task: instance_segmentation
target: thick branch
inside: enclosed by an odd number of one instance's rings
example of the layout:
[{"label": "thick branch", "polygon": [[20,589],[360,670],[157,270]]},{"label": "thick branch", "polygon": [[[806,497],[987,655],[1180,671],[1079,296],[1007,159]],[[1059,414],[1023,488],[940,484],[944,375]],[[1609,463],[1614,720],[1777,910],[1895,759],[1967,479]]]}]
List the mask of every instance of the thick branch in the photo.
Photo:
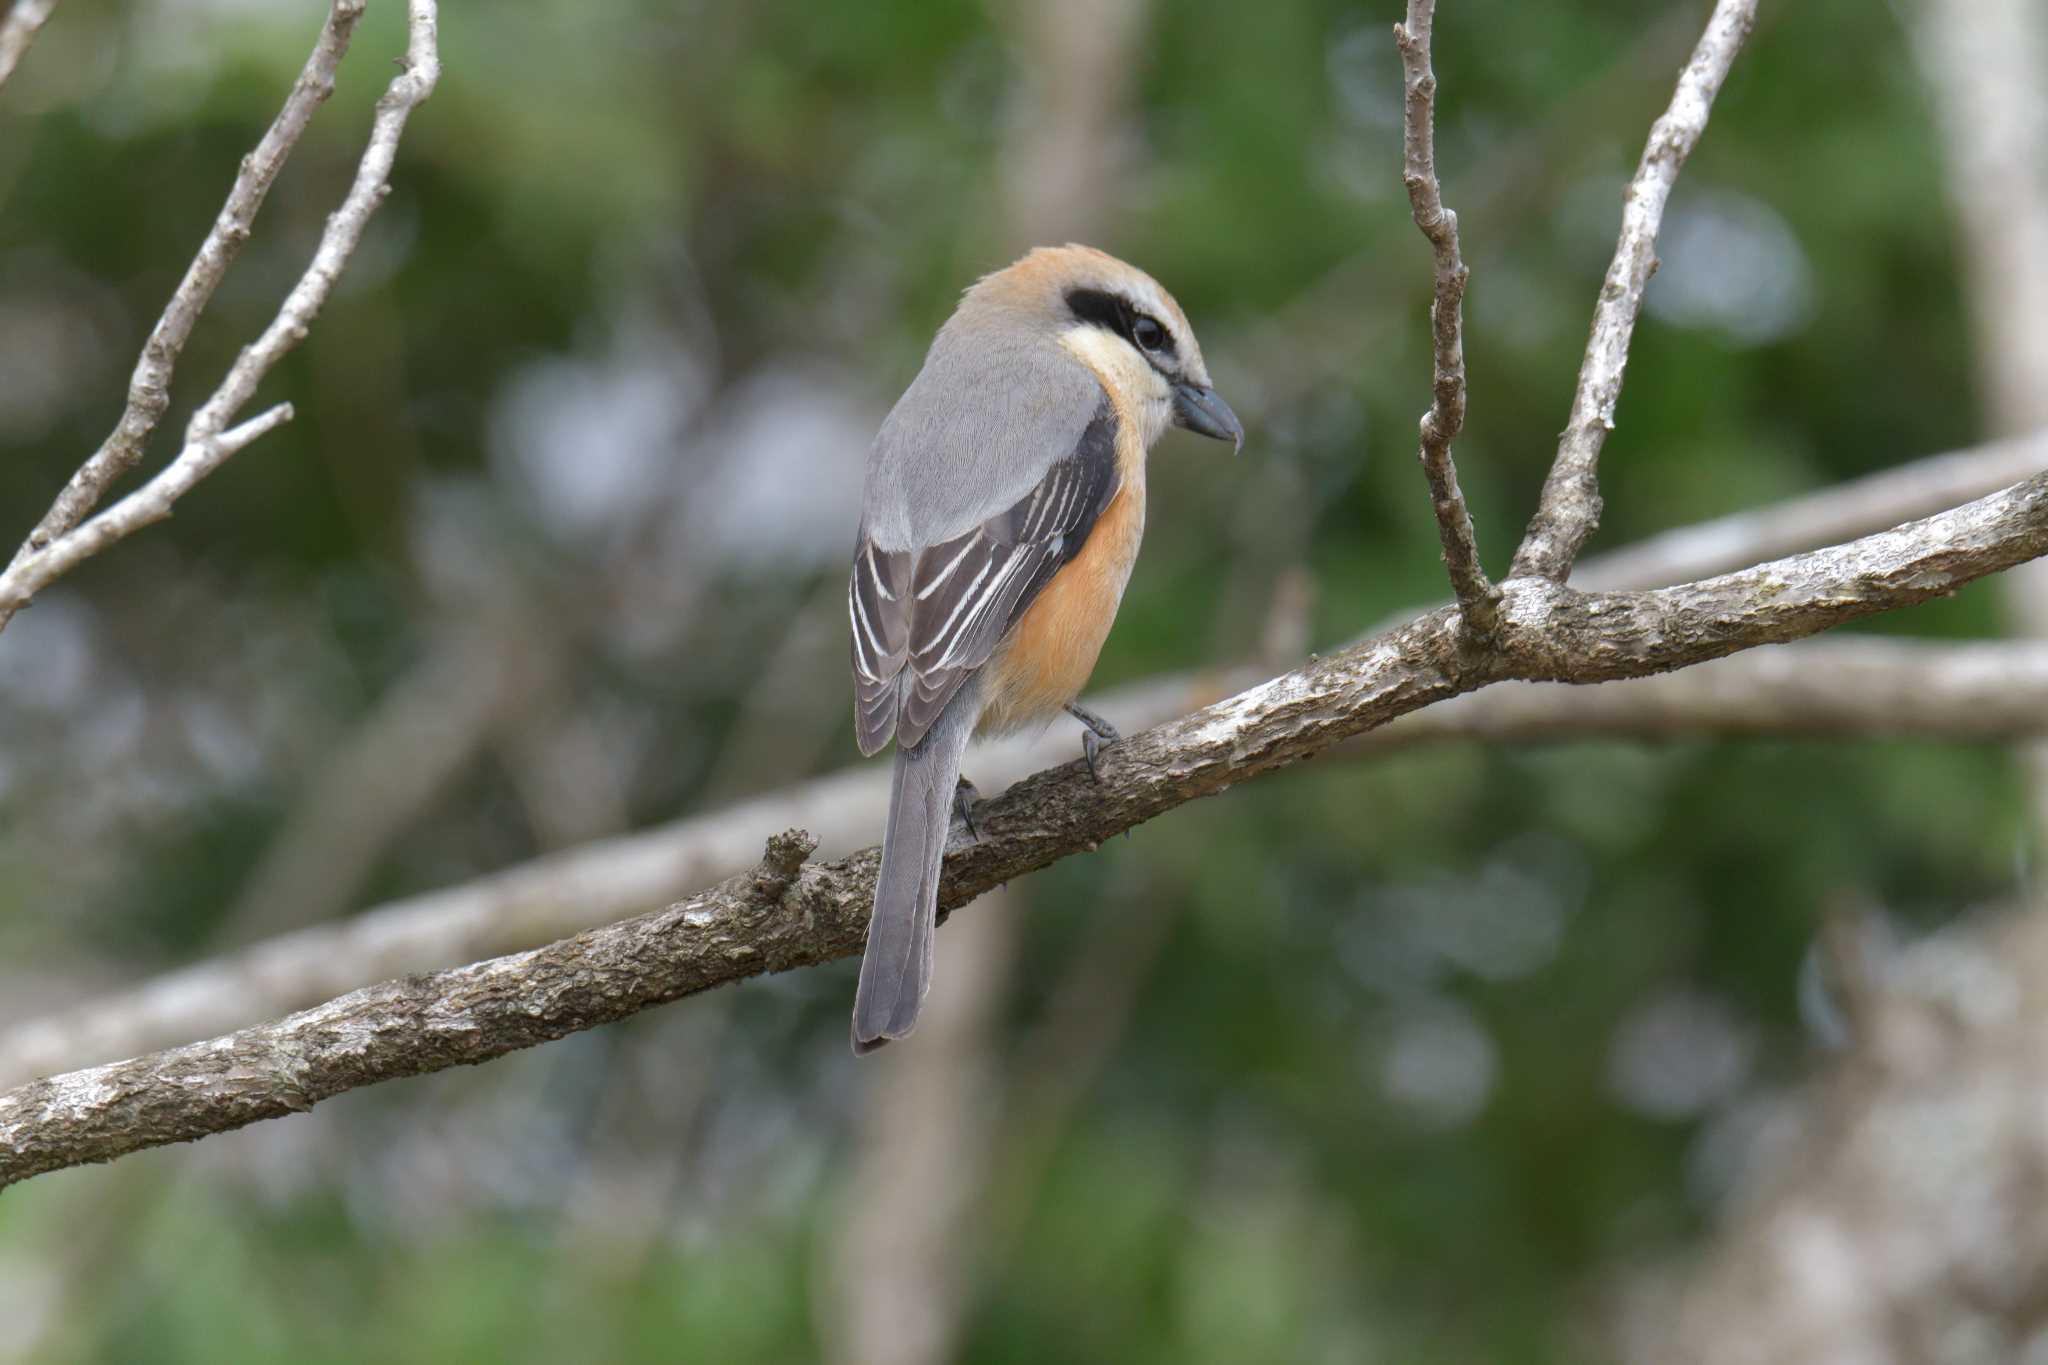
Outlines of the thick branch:
[{"label": "thick branch", "polygon": [[1420,420],[1420,460],[1429,483],[1446,568],[1466,625],[1480,638],[1491,634],[1500,598],[1480,564],[1473,525],[1459,484],[1451,448],[1464,423],[1466,403],[1461,307],[1470,273],[1461,258],[1456,215],[1444,205],[1434,160],[1434,98],[1437,85],[1430,61],[1434,0],[1409,0],[1406,22],[1393,29],[1403,68],[1405,93],[1404,180],[1416,224],[1431,245],[1434,258],[1434,283],[1431,316],[1434,371],[1432,405]]},{"label": "thick branch", "polygon": [[226,205],[146,345],[131,382],[128,405],[113,434],[73,478],[0,578],[0,627],[48,583],[131,532],[168,516],[175,501],[241,447],[292,415],[287,404],[231,431],[229,425],[273,366],[304,338],[383,198],[401,134],[412,109],[428,98],[438,77],[435,0],[410,0],[409,37],[403,68],[377,103],[369,141],[343,205],[330,216],[312,261],[262,335],[242,352],[221,383],[188,423],[184,448],[163,473],[101,515],[80,525],[109,484],[138,461],[143,443],[168,404],[171,372],[191,329],[239,249],[270,184],[319,103],[325,99],[366,0],[335,0],[322,36],[277,120],[244,164]]},{"label": "thick branch", "polygon": [[[183,967],[59,1015],[16,1022],[0,1034],[0,1084],[121,1057],[295,1010],[375,981],[535,946],[664,903],[748,863],[763,829],[800,826],[816,834],[828,855],[860,846],[880,823],[887,786],[885,771],[865,764],[726,808],[540,857],[469,882],[378,906],[345,920],[284,934],[223,957]],[[1700,578],[1920,517],[2008,485],[2048,465],[2048,434],[1936,456],[1766,508],[1680,529],[1583,563],[1573,577],[1586,588],[1649,587]],[[1164,676],[1090,701],[1128,734],[1161,723],[1259,681],[1243,668]],[[1073,754],[1072,736],[1059,728],[981,747],[970,768],[985,790],[995,790]],[[1482,729],[1500,693],[1488,692],[1472,708],[1455,708]],[[1583,690],[1555,705],[1589,709],[1609,704]],[[1772,705],[1761,690],[1752,700],[1760,709]]]},{"label": "thick branch", "polygon": [[0,85],[7,80],[56,6],[57,0],[16,0],[0,21]]},{"label": "thick branch", "polygon": [[1608,432],[1612,429],[1633,330],[1656,259],[1656,241],[1667,199],[1680,171],[1704,131],[1714,99],[1755,22],[1756,0],[1720,0],[1681,77],[1668,108],[1653,126],[1637,171],[1624,192],[1623,222],[1616,250],[1601,290],[1570,414],[1536,512],[1513,562],[1511,576],[1539,576],[1562,582],[1597,524],[1601,508],[1597,482],[1598,459]]},{"label": "thick branch", "polygon": [[[181,1040],[228,1031],[384,979],[521,949],[630,915],[747,864],[760,829],[802,825],[830,852],[859,846],[881,826],[887,804],[887,768],[868,764],[669,825],[570,849],[464,884],[388,904],[193,964],[58,1014],[15,1023],[0,1035],[0,1084],[122,1057]],[[1347,745],[1361,754],[1464,739],[1545,743],[1574,739],[1832,735],[1967,740],[2048,736],[2048,644],[1961,645],[1861,638],[1812,642],[1750,653],[1674,673],[1592,687],[1511,681],[1410,714]],[[1220,690],[1196,679],[1166,678],[1091,702],[1130,733],[1183,715]],[[1058,727],[1044,736],[977,748],[970,767],[985,789],[995,790],[1073,755],[1073,736]]]},{"label": "thick branch", "polygon": [[[1761,644],[1794,640],[1872,613],[1917,603],[2048,552],[2048,473],[1975,503],[1868,538],[1689,585],[1638,593],[1586,594],[1537,578],[1504,583],[1495,668],[1460,667],[1455,611],[1439,612],[1109,748],[1098,783],[1079,761],[1028,778],[975,812],[980,837],[948,858],[939,904],[948,909],[1185,803],[1295,762],[1427,705],[1508,677],[1588,682],[1668,671]],[[853,954],[861,945],[878,856],[873,848],[834,863],[797,867],[815,845],[809,836],[780,836],[762,866],[672,907],[520,954],[370,988],[291,1017],[203,1043],[33,1083],[0,1095],[0,1183],[221,1131],[306,1108],[346,1089],[491,1058],[721,984]]]},{"label": "thick branch", "polygon": [[[750,864],[764,830],[798,826],[811,831],[828,857],[857,849],[876,836],[886,813],[889,780],[886,765],[866,763],[668,824],[560,850],[461,884],[389,902],[350,917],[286,933],[235,952],[177,969],[60,1014],[15,1022],[0,1035],[0,1085],[226,1031],[319,1002],[379,980],[522,950],[665,904]],[[1171,720],[1258,681],[1261,675],[1241,671],[1158,680],[1090,701],[1128,734]],[[1079,750],[1068,726],[976,747],[967,768],[985,791],[997,791],[1035,771],[1064,762]]]}]

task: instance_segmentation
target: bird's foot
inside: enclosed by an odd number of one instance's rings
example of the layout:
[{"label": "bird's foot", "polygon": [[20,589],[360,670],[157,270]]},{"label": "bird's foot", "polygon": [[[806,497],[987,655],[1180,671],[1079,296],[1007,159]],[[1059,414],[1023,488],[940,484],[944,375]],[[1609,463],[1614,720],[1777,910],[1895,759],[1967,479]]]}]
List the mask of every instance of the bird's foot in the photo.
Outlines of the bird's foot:
[{"label": "bird's foot", "polygon": [[1103,745],[1117,741],[1122,737],[1115,726],[1095,713],[1075,703],[1068,703],[1064,709],[1084,726],[1082,739],[1085,758],[1091,775],[1099,784],[1102,779],[1097,757]]},{"label": "bird's foot", "polygon": [[963,774],[957,778],[953,802],[954,815],[964,824],[971,841],[979,843],[980,835],[972,816],[972,806],[981,799],[977,787]]}]

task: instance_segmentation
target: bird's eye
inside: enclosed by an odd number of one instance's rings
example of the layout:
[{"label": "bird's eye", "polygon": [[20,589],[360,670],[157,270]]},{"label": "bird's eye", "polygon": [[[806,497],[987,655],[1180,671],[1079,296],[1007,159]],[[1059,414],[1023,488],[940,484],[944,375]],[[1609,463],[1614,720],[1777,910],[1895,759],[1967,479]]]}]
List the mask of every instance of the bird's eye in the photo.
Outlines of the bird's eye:
[{"label": "bird's eye", "polygon": [[1159,351],[1166,345],[1167,339],[1164,329],[1157,321],[1150,317],[1141,315],[1134,322],[1132,333],[1134,339],[1141,348],[1150,351]]}]

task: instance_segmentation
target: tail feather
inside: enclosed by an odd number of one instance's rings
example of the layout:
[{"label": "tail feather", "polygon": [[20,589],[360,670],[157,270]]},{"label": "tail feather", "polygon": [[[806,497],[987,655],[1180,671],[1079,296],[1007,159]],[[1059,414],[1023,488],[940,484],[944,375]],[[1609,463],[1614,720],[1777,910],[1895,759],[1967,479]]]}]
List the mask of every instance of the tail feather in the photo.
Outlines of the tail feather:
[{"label": "tail feather", "polygon": [[963,689],[918,744],[897,751],[883,852],[853,1015],[853,1048],[862,1056],[912,1032],[930,984],[938,886],[962,756],[979,709],[969,689]]}]

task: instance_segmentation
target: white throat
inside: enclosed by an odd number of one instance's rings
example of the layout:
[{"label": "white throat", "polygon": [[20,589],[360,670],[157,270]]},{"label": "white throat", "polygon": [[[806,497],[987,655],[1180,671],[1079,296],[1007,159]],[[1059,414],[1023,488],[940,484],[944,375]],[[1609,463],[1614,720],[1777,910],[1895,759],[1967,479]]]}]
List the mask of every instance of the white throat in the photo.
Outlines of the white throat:
[{"label": "white throat", "polygon": [[1171,384],[1124,340],[1098,326],[1083,323],[1066,328],[1060,335],[1061,344],[1093,369],[1121,407],[1138,415],[1144,444],[1148,449],[1158,440],[1172,420],[1174,397]]}]

